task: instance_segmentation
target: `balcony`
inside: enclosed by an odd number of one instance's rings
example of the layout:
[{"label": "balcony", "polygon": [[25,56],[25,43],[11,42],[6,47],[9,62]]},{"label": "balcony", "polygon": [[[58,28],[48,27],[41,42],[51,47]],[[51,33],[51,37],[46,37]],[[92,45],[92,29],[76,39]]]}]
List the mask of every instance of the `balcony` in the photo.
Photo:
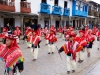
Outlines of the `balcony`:
[{"label": "balcony", "polygon": [[14,2],[2,1],[0,1],[0,10],[5,11],[15,12],[15,6]]},{"label": "balcony", "polygon": [[62,8],[58,6],[52,6],[52,14],[57,15],[62,15]]},{"label": "balcony", "polygon": [[66,8],[64,8],[64,12],[63,15],[66,16],[70,16],[70,9]]},{"label": "balcony", "polygon": [[99,16],[99,12],[97,11],[95,11],[94,14],[94,16],[98,17]]},{"label": "balcony", "polygon": [[43,13],[50,14],[50,5],[45,3],[41,3],[40,6],[40,13]]},{"label": "balcony", "polygon": [[87,15],[94,16],[94,10],[89,10],[88,13],[89,14]]},{"label": "balcony", "polygon": [[73,10],[74,12],[73,11],[73,16],[87,17],[88,16],[88,12],[77,10]]},{"label": "balcony", "polygon": [[20,12],[25,13],[31,13],[31,3],[27,2],[20,2]]}]

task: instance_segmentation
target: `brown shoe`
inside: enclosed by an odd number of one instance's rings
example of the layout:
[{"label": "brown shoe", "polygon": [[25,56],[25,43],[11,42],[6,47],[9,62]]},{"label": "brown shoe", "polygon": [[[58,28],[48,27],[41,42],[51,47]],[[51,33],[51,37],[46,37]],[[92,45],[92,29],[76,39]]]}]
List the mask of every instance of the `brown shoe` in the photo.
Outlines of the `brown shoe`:
[{"label": "brown shoe", "polygon": [[51,53],[54,54],[54,52]]},{"label": "brown shoe", "polygon": [[70,74],[70,71],[67,71],[67,74]]},{"label": "brown shoe", "polygon": [[90,53],[89,52],[87,56],[90,57]]},{"label": "brown shoe", "polygon": [[50,54],[50,52],[47,53]]},{"label": "brown shoe", "polygon": [[76,70],[72,70],[72,73],[76,72],[74,71]]},{"label": "brown shoe", "polygon": [[36,59],[33,59],[33,61],[36,61]]}]

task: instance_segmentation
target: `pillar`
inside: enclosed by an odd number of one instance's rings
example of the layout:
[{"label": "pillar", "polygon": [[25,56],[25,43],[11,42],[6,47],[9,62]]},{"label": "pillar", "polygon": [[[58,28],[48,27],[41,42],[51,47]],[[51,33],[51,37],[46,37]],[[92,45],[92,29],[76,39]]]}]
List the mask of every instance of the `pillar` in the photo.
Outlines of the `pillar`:
[{"label": "pillar", "polygon": [[24,29],[23,31],[24,27],[23,20],[23,16],[20,16],[20,24],[21,30],[23,35],[24,33]]},{"label": "pillar", "polygon": [[40,24],[41,14],[39,14],[38,17],[38,24]]},{"label": "pillar", "polygon": [[53,15],[50,15],[50,26],[48,27],[51,27],[53,18]]},{"label": "pillar", "polygon": [[60,19],[60,26],[58,27],[62,27],[63,16],[61,16]]}]

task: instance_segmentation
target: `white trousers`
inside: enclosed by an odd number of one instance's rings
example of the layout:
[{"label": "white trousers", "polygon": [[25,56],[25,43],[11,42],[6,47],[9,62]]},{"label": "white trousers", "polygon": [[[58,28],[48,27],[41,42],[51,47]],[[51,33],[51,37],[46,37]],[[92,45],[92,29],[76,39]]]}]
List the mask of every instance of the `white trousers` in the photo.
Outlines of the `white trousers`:
[{"label": "white trousers", "polygon": [[55,48],[55,45],[53,44],[48,44],[48,52],[54,52]]},{"label": "white trousers", "polygon": [[32,56],[33,54],[35,60],[36,59],[38,58],[38,48],[34,48],[34,52],[32,48],[31,48]]},{"label": "white trousers", "polygon": [[46,44],[50,43],[48,42],[50,41],[46,40]]},{"label": "white trousers", "polygon": [[65,39],[64,34],[62,35],[63,41]]},{"label": "white trousers", "polygon": [[59,33],[59,37],[62,37],[62,33]]},{"label": "white trousers", "polygon": [[75,60],[71,60],[73,59],[69,56],[67,56],[67,69],[68,71],[75,70],[76,70],[76,61]]},{"label": "white trousers", "polygon": [[17,43],[19,43],[19,38],[16,39]]},{"label": "white trousers", "polygon": [[32,44],[29,42],[27,42],[27,46],[30,47],[32,47]]},{"label": "white trousers", "polygon": [[87,52],[90,53],[91,53],[91,48],[87,48]]},{"label": "white trousers", "polygon": [[98,48],[100,48],[100,41],[98,41]]},{"label": "white trousers", "polygon": [[77,53],[77,57],[81,59],[79,60],[84,60],[84,53],[85,52],[81,51]]},{"label": "white trousers", "polygon": [[17,67],[17,73],[13,74],[16,75],[20,75],[20,73]]}]

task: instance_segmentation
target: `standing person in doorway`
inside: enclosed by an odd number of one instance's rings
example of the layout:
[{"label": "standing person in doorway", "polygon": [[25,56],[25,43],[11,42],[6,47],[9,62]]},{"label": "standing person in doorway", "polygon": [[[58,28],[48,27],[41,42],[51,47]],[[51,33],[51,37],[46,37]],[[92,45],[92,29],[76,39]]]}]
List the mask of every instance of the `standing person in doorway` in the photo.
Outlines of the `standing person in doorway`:
[{"label": "standing person in doorway", "polygon": [[6,26],[8,30],[8,34],[12,34],[12,28],[9,24],[8,22],[7,25],[8,26]]},{"label": "standing person in doorway", "polygon": [[47,23],[46,22],[45,27],[47,27],[49,30],[49,24]]}]

